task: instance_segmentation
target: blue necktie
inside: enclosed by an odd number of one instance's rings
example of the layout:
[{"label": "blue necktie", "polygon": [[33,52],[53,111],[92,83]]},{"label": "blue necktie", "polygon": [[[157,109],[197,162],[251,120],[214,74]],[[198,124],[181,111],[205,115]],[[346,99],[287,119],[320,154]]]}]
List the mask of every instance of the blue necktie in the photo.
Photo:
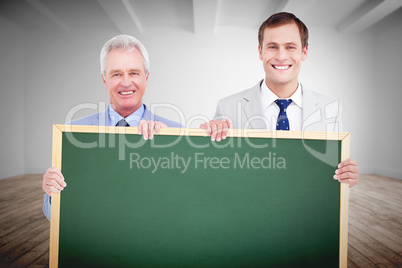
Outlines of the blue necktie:
[{"label": "blue necktie", "polygon": [[130,126],[125,119],[122,119],[118,122],[117,122],[116,126],[130,127],[128,126]]},{"label": "blue necktie", "polygon": [[286,111],[288,106],[291,104],[292,100],[291,99],[285,100],[287,99],[278,99],[274,102],[279,106],[280,110],[278,117],[277,122],[276,130],[288,130],[290,129],[289,124],[289,122]]}]

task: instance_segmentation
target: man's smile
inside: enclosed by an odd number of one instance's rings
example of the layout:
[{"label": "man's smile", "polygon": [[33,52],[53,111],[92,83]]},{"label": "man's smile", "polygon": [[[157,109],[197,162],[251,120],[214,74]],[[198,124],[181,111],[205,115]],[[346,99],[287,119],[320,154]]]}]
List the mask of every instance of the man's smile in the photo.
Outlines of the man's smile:
[{"label": "man's smile", "polygon": [[290,68],[291,67],[293,66],[291,65],[273,65],[271,66],[275,69],[282,70],[286,70]]},{"label": "man's smile", "polygon": [[135,91],[136,90],[133,90],[129,91],[122,91],[118,93],[121,95],[129,95],[134,93]]}]

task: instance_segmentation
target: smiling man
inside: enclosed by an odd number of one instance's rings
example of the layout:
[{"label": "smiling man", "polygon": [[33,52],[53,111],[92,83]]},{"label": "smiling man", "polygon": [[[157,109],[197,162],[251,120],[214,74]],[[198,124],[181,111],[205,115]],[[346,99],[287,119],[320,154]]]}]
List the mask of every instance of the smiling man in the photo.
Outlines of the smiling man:
[{"label": "smiling man", "polygon": [[[342,131],[341,106],[339,101],[308,89],[299,82],[298,77],[302,62],[307,59],[308,45],[308,30],[304,23],[293,14],[285,12],[280,12],[273,15],[263,22],[259,29],[258,35],[259,47],[258,45],[259,57],[263,64],[265,78],[252,88],[227,97],[219,101],[216,110],[215,119],[200,126],[211,135],[211,139],[219,141],[226,138],[229,128],[242,129],[267,129],[273,131],[282,130],[335,132]],[[358,182],[359,171],[357,162],[352,159],[347,159],[339,164],[334,176],[337,181],[348,183],[351,188]]]},{"label": "smiling man", "polygon": [[125,118],[140,108],[142,104],[142,100],[148,80],[149,74],[142,65],[144,64],[141,61],[142,56],[138,49],[134,49],[131,51],[123,51],[115,49],[108,53],[106,60],[106,66],[107,66],[102,75],[102,79],[110,98],[111,107],[120,115]]},{"label": "smiling man", "polygon": [[273,28],[266,28],[263,32],[264,39],[260,40],[260,44],[258,48],[260,61],[262,60],[266,76],[264,81],[268,89],[280,98],[288,98],[298,89],[298,74],[299,74],[302,61],[306,60],[308,47],[307,45],[303,45],[299,37],[299,27],[294,23],[290,24],[286,24]]},{"label": "smiling man", "polygon": [[146,89],[149,76],[149,59],[147,50],[141,42],[132,36],[126,35],[119,35],[106,42],[101,51],[100,57],[101,73],[102,80],[109,95],[110,103],[109,107],[103,112],[72,121],[71,124],[80,125],[127,126],[138,127],[139,133],[144,135],[144,139],[153,138],[153,132],[158,133],[161,127],[183,127],[178,123],[156,115],[150,112],[146,105],[141,102]]},{"label": "smiling man", "polygon": [[[161,127],[183,127],[179,123],[172,121],[152,113],[142,101],[143,96],[145,92],[149,76],[149,60],[147,51],[143,44],[134,37],[126,35],[119,35],[106,42],[101,51],[100,60],[102,80],[109,95],[110,101],[109,107],[103,112],[75,120],[70,123],[73,125],[88,125],[109,126],[138,127],[139,134],[143,135],[144,139],[152,139],[154,133],[158,134]],[[64,189],[67,185],[63,176],[59,169],[54,167],[48,169],[46,173],[43,177],[43,183],[42,187],[45,193],[43,209],[46,216],[50,221],[50,196],[52,191],[58,193]]]}]

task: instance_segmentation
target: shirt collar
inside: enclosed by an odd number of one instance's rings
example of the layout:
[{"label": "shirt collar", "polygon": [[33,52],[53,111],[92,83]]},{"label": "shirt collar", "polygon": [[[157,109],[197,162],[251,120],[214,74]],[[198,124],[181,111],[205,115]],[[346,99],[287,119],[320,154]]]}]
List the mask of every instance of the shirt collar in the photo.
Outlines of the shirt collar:
[{"label": "shirt collar", "polygon": [[[264,79],[261,85],[261,95],[262,105],[263,109],[264,109],[271,105],[274,101],[278,99],[279,97],[274,94],[267,86]],[[294,103],[300,107],[301,108],[303,108],[302,103],[302,88],[300,83],[298,83],[298,86],[296,90],[289,99],[292,99],[292,103]]]},{"label": "shirt collar", "polygon": [[121,119],[125,119],[129,125],[133,127],[137,127],[139,123],[143,116],[145,109],[144,110],[144,105],[142,104],[139,109],[138,109],[134,112],[125,118],[124,118],[119,114],[109,105],[108,110],[109,108],[109,118],[110,126],[115,126]]}]

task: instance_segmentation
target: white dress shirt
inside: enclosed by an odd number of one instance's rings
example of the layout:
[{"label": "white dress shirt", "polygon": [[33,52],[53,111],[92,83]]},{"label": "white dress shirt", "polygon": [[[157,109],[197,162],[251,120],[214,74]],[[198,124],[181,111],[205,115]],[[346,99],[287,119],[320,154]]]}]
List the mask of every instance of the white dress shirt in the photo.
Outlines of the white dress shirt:
[{"label": "white dress shirt", "polygon": [[145,110],[143,104],[141,104],[140,108],[125,118],[124,118],[119,114],[109,105],[108,110],[109,108],[109,122],[110,126],[115,126],[121,119],[125,119],[128,124],[132,127],[136,127],[140,124],[139,123],[143,116]]},{"label": "white dress shirt", "polygon": [[[266,128],[274,132],[276,129],[276,125],[278,116],[280,111],[279,106],[274,101],[280,98],[273,93],[267,86],[264,80],[261,86],[261,99],[263,112],[265,117],[270,125]],[[299,82],[297,90],[294,93],[289,99],[293,100],[286,110],[289,122],[290,130],[297,131],[301,131],[302,127],[303,117],[302,90]]]}]

